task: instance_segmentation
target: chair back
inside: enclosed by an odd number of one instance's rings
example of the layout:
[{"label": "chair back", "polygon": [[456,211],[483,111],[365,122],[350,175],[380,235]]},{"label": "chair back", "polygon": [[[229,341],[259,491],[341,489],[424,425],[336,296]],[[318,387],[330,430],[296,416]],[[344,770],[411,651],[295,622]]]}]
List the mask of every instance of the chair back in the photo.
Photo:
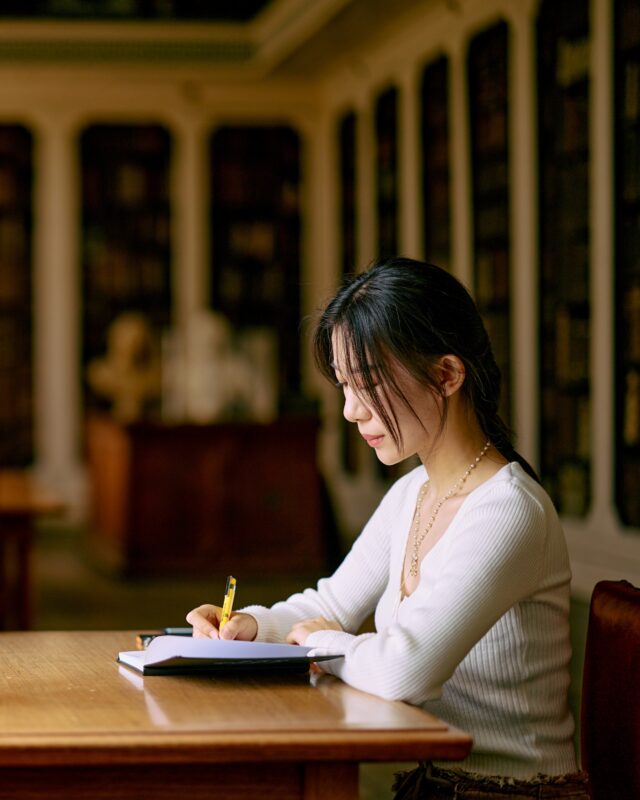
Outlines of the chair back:
[{"label": "chair back", "polygon": [[592,800],[640,800],[640,590],[626,581],[603,581],[596,584],[591,598],[585,656],[581,702],[581,745],[582,767],[589,773]]}]

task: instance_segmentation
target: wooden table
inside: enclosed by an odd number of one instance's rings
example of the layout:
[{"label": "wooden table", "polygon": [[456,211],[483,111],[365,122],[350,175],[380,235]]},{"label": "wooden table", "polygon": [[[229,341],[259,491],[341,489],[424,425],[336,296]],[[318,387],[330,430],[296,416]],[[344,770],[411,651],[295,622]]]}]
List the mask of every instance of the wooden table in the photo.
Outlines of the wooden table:
[{"label": "wooden table", "polygon": [[43,489],[27,472],[0,469],[0,629],[28,629],[31,622],[31,591],[30,564],[33,533],[33,521],[37,516],[60,513],[63,509],[63,503]]},{"label": "wooden table", "polygon": [[145,677],[114,661],[118,651],[133,647],[134,632],[25,632],[0,634],[0,799],[137,798],[200,800],[226,798],[237,800],[288,800],[292,798],[344,800],[358,798],[358,761],[408,761],[416,759],[461,759],[470,751],[471,741],[467,735],[416,708],[400,702],[389,702],[356,690],[331,677],[302,675],[184,676]]}]

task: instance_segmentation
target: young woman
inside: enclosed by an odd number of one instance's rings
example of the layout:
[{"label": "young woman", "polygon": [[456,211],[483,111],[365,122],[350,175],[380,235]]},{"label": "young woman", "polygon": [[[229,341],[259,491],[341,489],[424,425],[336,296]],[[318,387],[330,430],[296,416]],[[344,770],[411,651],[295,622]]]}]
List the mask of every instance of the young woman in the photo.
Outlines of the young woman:
[{"label": "young woman", "polygon": [[[572,739],[574,727],[567,702],[570,653],[568,620],[570,572],[564,537],[554,507],[528,463],[515,451],[499,414],[500,375],[485,328],[470,295],[454,277],[433,265],[398,257],[378,264],[346,283],[324,311],[314,336],[315,356],[320,369],[344,391],[344,412],[383,463],[390,466],[417,454],[422,464],[394,483],[335,574],[269,609],[255,605],[233,615],[222,631],[222,638],[286,641],[344,653],[344,659],[320,663],[319,667],[361,690],[419,705],[474,736],[473,752],[461,766],[469,772],[523,779],[529,788],[534,775],[563,776],[577,769]],[[217,638],[221,608],[206,604],[187,614],[195,635]],[[421,767],[404,782],[423,784],[434,769]],[[375,610],[375,633],[358,634],[361,623]],[[461,773],[439,772],[435,781],[459,781]],[[568,778],[542,778],[549,793],[558,779],[564,788]]]}]

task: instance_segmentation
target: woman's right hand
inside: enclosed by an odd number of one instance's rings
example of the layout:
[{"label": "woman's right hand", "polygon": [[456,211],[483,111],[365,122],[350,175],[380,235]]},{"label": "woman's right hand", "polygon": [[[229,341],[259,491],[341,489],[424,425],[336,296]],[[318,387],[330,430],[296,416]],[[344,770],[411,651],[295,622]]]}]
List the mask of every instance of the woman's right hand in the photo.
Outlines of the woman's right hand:
[{"label": "woman's right hand", "polygon": [[193,627],[193,636],[197,638],[207,638],[229,640],[235,639],[246,641],[253,641],[257,634],[257,621],[253,616],[240,612],[231,614],[230,618],[220,632],[219,625],[223,608],[209,604],[204,604],[192,610],[187,614],[186,619]]}]

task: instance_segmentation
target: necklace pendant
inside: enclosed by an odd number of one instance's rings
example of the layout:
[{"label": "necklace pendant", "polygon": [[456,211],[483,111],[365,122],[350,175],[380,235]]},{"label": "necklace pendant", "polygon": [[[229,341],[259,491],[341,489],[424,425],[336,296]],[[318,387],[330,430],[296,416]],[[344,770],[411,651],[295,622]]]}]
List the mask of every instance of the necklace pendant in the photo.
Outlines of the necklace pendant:
[{"label": "necklace pendant", "polygon": [[412,577],[416,577],[418,574],[418,557],[417,553],[414,553],[411,558],[409,572]]}]

